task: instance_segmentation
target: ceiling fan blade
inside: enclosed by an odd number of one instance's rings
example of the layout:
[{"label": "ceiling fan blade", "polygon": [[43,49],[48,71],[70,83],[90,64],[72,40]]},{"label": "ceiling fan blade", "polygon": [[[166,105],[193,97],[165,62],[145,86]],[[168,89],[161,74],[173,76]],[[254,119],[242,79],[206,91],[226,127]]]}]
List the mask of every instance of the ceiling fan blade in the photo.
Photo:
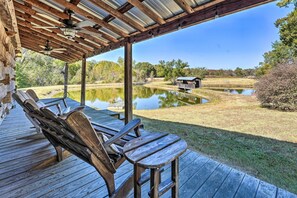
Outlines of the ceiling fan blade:
[{"label": "ceiling fan blade", "polygon": [[62,50],[63,51],[68,49],[62,48],[56,48],[52,50],[57,51],[61,51]]},{"label": "ceiling fan blade", "polygon": [[61,51],[54,51],[54,50],[51,52],[56,53],[60,53],[60,54],[65,52]]},{"label": "ceiling fan blade", "polygon": [[38,45],[42,48],[45,49],[45,46],[41,45]]},{"label": "ceiling fan blade", "polygon": [[87,34],[92,36],[99,37],[103,36],[99,33],[92,32],[84,29],[80,30],[79,32]]},{"label": "ceiling fan blade", "polygon": [[49,26],[33,26],[33,28],[40,29],[38,28],[46,29],[50,29],[59,28],[61,27]]},{"label": "ceiling fan blade", "polygon": [[90,21],[86,20],[84,21],[82,21],[75,24],[73,25],[77,28],[81,28],[84,27],[91,26],[91,27],[95,25],[96,24]]}]

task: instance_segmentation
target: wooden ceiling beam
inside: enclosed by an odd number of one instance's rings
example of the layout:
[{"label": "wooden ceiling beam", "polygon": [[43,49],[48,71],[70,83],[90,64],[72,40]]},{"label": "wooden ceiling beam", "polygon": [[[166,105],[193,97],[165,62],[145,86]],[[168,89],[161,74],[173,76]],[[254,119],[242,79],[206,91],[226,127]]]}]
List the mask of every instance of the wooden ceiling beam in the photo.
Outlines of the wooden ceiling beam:
[{"label": "wooden ceiling beam", "polygon": [[[37,37],[33,40],[32,39],[32,34],[25,32],[21,31],[20,34],[22,38],[22,40],[26,41],[31,42],[31,44],[36,46],[37,50],[38,48],[39,50],[38,52],[42,50],[41,46],[39,45],[44,46],[47,40]],[[61,55],[67,56],[73,59],[79,59],[81,56],[71,53],[67,50],[68,51],[64,51]],[[51,41],[50,46],[54,48],[60,48],[62,47],[58,45],[52,42]]]},{"label": "wooden ceiling beam", "polygon": [[79,52],[86,54],[90,51],[84,49],[79,45],[75,42],[68,40],[67,38],[61,37],[58,35],[56,33],[41,29],[35,30],[37,29],[32,28],[32,24],[26,21],[18,20],[18,25],[21,26],[26,27],[26,29],[30,29],[32,31],[37,32],[39,33],[55,39],[62,43],[62,44],[71,46],[71,47]]},{"label": "wooden ceiling beam", "polygon": [[[93,51],[93,50],[98,48],[101,46],[96,46],[98,45],[92,43],[85,40],[80,37],[74,37],[73,39],[78,42],[79,45],[80,43],[80,47],[84,47],[85,49],[89,51]],[[21,17],[22,18],[31,23],[34,23],[41,26],[47,26],[49,25],[45,23],[36,19],[26,15],[26,14],[21,13],[17,11],[16,12],[17,16]],[[59,29],[58,28],[56,29],[52,29],[50,30],[58,34],[62,34],[63,36],[63,32]],[[33,25],[32,28],[33,29],[34,29]],[[66,37],[65,39],[67,39]],[[86,45],[83,45],[84,44]]]},{"label": "wooden ceiling beam", "polygon": [[[77,34],[83,38],[87,39],[95,43],[100,45],[99,47],[104,46],[108,46],[108,44],[101,40],[93,36],[91,36],[85,33],[79,33]],[[98,47],[98,46],[96,47],[97,49]]]},{"label": "wooden ceiling beam", "polygon": [[16,9],[17,10],[21,10],[26,13],[32,15],[36,15],[37,13],[36,11],[31,8],[27,6],[17,2],[18,1],[14,1],[14,6]]},{"label": "wooden ceiling beam", "polygon": [[[37,12],[33,9],[27,6],[14,1],[15,6],[17,9],[22,11],[33,16],[35,16],[45,21],[49,21],[50,20],[46,18],[41,16],[42,15],[37,15]],[[103,38],[109,41],[115,42],[119,41],[117,39],[95,28],[91,27],[85,27],[83,28],[87,30],[98,34],[101,34]],[[108,44],[100,40],[101,39],[96,39],[96,37],[92,38],[93,39],[89,38],[92,36],[83,36],[86,38],[93,41],[96,40],[96,43],[99,43],[100,45],[107,46]],[[37,8],[44,10],[42,11],[46,11],[47,5],[43,5],[42,3],[39,3],[35,5],[38,5],[39,7]],[[60,18],[61,15],[60,14],[56,15],[56,13],[59,13],[59,11],[55,11],[57,12],[53,13],[52,12],[53,16]],[[61,23],[63,22],[61,21],[65,18],[61,18],[63,19],[59,19]],[[78,20],[72,19],[76,22],[80,22]],[[62,24],[55,24],[56,25],[58,26]],[[53,23],[53,21],[50,22]],[[61,11],[60,13],[62,13]]]},{"label": "wooden ceiling beam", "polygon": [[103,36],[101,37],[111,42],[118,42],[118,39],[114,38],[114,37],[109,35],[109,34],[104,33],[103,31],[99,31],[99,29],[92,27],[85,27],[85,29],[95,33],[101,34]]},{"label": "wooden ceiling beam", "polygon": [[23,0],[27,3],[31,4],[31,5],[40,9],[52,15],[58,16],[60,18],[64,19],[68,19],[69,17],[66,13],[62,12],[59,11],[52,7],[37,0]]},{"label": "wooden ceiling beam", "polygon": [[[135,7],[131,4],[127,2],[125,3],[117,9],[119,12],[123,14],[127,12],[131,9]],[[106,16],[103,20],[107,22],[109,22],[113,20],[114,18],[115,20],[115,17],[111,15],[107,15],[109,16]],[[139,0],[141,2],[145,0]]]},{"label": "wooden ceiling beam", "polygon": [[[68,57],[59,55],[60,54],[53,54],[49,55],[50,57],[61,60],[67,62],[73,62],[74,60]],[[30,42],[26,41],[21,41],[23,47],[35,52],[39,53],[41,52],[37,52],[38,49],[34,46],[31,45]]]},{"label": "wooden ceiling beam", "polygon": [[189,14],[193,13],[194,11],[190,5],[184,0],[174,0],[183,10]]},{"label": "wooden ceiling beam", "polygon": [[119,19],[132,27],[137,30],[141,31],[141,32],[145,31],[145,28],[133,20],[121,13],[117,10],[107,4],[102,1],[92,0],[89,1],[93,3],[93,4],[99,7],[107,12],[111,15]]},{"label": "wooden ceiling beam", "polygon": [[[79,37],[74,37],[73,39],[75,40],[80,47],[88,51],[92,51],[97,48],[99,47],[97,46],[96,46],[85,40]],[[37,19],[29,16],[18,11],[16,11],[16,15],[21,18],[26,20],[27,21],[31,23],[34,23],[40,26],[49,26],[48,24]],[[50,31],[55,32],[53,33],[64,35],[62,31],[61,30],[57,28],[58,29],[50,29]],[[34,29],[33,25],[31,24],[30,28],[33,29]],[[40,31],[41,28],[40,27],[38,31]],[[62,38],[66,39],[68,38],[64,37]],[[84,43],[85,45],[81,44]],[[91,46],[88,46],[89,45]]]},{"label": "wooden ceiling beam", "polygon": [[[32,38],[43,39],[44,41],[48,40],[55,45],[55,47],[59,48],[63,47],[64,48],[68,50],[66,51],[68,51],[76,56],[81,58],[84,54],[85,53],[82,53],[76,50],[70,46],[62,44],[59,41],[49,37],[42,35],[42,34],[31,31],[22,27],[19,30],[23,33],[25,33],[31,35],[31,40]],[[44,43],[45,45],[45,42]]]},{"label": "wooden ceiling beam", "polygon": [[[46,39],[38,38],[37,38],[34,40],[32,40],[32,35],[28,33],[22,31],[20,34],[22,36],[22,40],[26,41],[30,41],[32,45],[36,46],[36,49],[37,47],[40,52],[42,50],[41,46],[44,46],[47,41]],[[63,52],[63,55],[68,56],[74,59],[78,59],[82,57],[78,55],[73,53],[69,53],[71,52],[69,51],[68,50]],[[51,42],[50,46],[54,48],[54,49],[57,48],[62,48],[58,46],[58,45]]]},{"label": "wooden ceiling beam", "polygon": [[[29,40],[24,39],[24,40],[21,41],[21,43],[25,43],[32,48],[34,48],[33,52],[34,51],[40,53],[42,53],[43,55],[42,48],[41,50],[39,46],[37,46],[37,43],[33,43]],[[80,59],[74,56],[72,56],[65,54],[58,53],[54,52],[50,53],[53,54],[58,54],[60,58],[61,57],[62,57],[66,59],[67,58],[69,60],[78,60]]]},{"label": "wooden ceiling beam", "polygon": [[82,53],[86,53],[89,51],[85,49],[83,48],[82,47],[82,46],[75,42],[71,41],[64,37],[57,35],[57,33],[50,31],[48,31],[44,29],[39,29],[33,28],[32,24],[30,22],[21,20],[22,19],[18,19],[18,25],[21,26],[26,27],[26,29],[30,29],[31,31],[38,32],[47,36],[55,39],[58,40],[65,45],[66,44],[71,46],[79,51],[81,51]]},{"label": "wooden ceiling beam", "polygon": [[36,40],[36,39],[41,41],[42,39],[44,45],[46,40],[49,40],[54,47],[59,48],[65,48],[69,52],[78,58],[83,56],[84,54],[73,49],[69,46],[64,45],[60,43],[60,42],[56,40],[40,34],[35,32],[33,32],[29,30],[22,27],[19,29],[22,34],[27,36],[31,36],[31,40]]},{"label": "wooden ceiling beam", "polygon": [[[117,11],[121,13],[122,14],[126,13],[127,12],[131,9],[135,7],[134,6],[127,2],[125,3],[118,8]],[[109,22],[115,19],[117,17],[113,17],[115,16],[108,14],[110,15],[106,16],[103,20],[106,22]],[[100,29],[100,25],[99,27],[98,25],[94,28],[99,29]],[[140,0],[138,1],[142,2],[145,0]],[[116,43],[118,41],[112,41]]]},{"label": "wooden ceiling beam", "polygon": [[79,4],[81,0],[70,0],[70,4],[71,3],[74,5],[78,5]]},{"label": "wooden ceiling beam", "polygon": [[[105,33],[104,32],[92,27],[85,27],[84,29],[88,30],[95,33],[101,34],[103,38],[109,41],[115,42],[119,41],[117,39]],[[15,2],[17,4],[18,8],[27,13],[31,15],[35,15],[35,17],[37,13],[35,10],[31,9],[26,6],[19,3]],[[31,3],[38,8],[46,12],[48,11],[48,5],[44,4],[41,2],[36,3],[35,1],[27,0],[30,4]],[[66,14],[57,10],[56,10],[53,12],[51,12],[52,15],[56,17],[60,18],[61,22],[60,20],[61,23],[63,19],[68,19],[68,15],[64,15]],[[72,19],[76,22],[80,22],[78,20]],[[107,45],[102,43],[100,43],[105,46]],[[53,8],[51,7],[51,10],[55,8]],[[37,16],[40,18],[40,15]],[[97,41],[98,43],[100,42],[98,41]]]},{"label": "wooden ceiling beam", "polygon": [[97,24],[108,29],[113,32],[123,37],[128,37],[129,35],[121,30],[120,30],[117,28],[104,21],[103,20],[98,18],[98,16],[91,14],[88,12],[70,3],[65,0],[52,0],[55,2],[65,7],[66,8],[71,10],[85,17],[89,20],[92,21]]},{"label": "wooden ceiling beam", "polygon": [[[31,8],[30,8],[26,6],[16,2],[15,4],[15,8],[16,6],[17,10],[20,10],[26,13],[32,15],[30,16],[35,16],[37,18],[47,22],[50,24],[52,24],[54,26],[59,26],[62,24],[57,23],[42,16],[38,15],[37,16],[37,12]],[[80,33],[78,33],[79,36],[83,36],[83,37],[92,41],[99,44],[100,45],[106,46],[109,44],[107,44],[99,39],[98,39],[95,37],[88,35]],[[25,16],[25,19],[29,17],[26,17],[26,16],[19,13],[17,13],[21,16]],[[98,46],[95,47],[98,48]]]},{"label": "wooden ceiling beam", "polygon": [[165,24],[165,20],[162,18],[156,13],[152,10],[150,9],[141,2],[142,1],[136,0],[126,0],[135,7],[139,9],[141,11],[146,15],[156,22],[161,25],[164,24]]}]

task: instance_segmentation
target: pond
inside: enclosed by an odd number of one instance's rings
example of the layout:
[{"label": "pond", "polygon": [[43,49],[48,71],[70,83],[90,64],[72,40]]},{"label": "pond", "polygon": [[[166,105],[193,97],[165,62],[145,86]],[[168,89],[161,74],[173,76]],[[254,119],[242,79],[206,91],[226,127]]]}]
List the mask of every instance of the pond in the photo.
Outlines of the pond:
[{"label": "pond", "polygon": [[253,89],[212,89],[210,90],[220,91],[227,92],[233,94],[237,94],[249,96],[253,95],[255,92],[255,90]]},{"label": "pond", "polygon": [[[188,105],[200,104],[208,102],[208,100],[193,95],[188,93],[183,93],[174,91],[170,91],[152,88],[148,88],[143,86],[135,86],[133,89],[133,108],[137,110],[143,110],[163,108],[174,107]],[[100,109],[114,108],[119,109],[124,108],[124,88],[101,88],[99,89],[91,89],[86,91],[86,105]],[[80,101],[80,91],[73,91],[69,93],[69,97],[75,100]],[[53,96],[56,97],[62,97],[62,93]]]}]

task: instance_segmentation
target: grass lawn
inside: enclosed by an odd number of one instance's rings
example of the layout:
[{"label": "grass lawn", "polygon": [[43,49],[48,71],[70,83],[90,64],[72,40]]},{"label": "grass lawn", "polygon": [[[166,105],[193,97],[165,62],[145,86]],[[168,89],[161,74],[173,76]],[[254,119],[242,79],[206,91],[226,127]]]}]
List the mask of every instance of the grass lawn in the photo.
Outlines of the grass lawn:
[{"label": "grass lawn", "polygon": [[253,87],[256,82],[256,80],[255,79],[241,78],[207,78],[202,81],[202,85],[205,87],[221,87],[236,88],[245,87],[243,88]]},{"label": "grass lawn", "polygon": [[[243,171],[247,172],[259,178],[295,193],[297,193],[297,121],[296,123],[297,112],[283,112],[261,108],[255,96],[231,95],[233,94],[210,90],[205,88],[193,90],[193,93],[207,98],[211,101],[205,104],[153,110],[134,110],[135,115],[142,118],[146,130],[153,131],[166,131],[177,134],[186,140],[191,148],[202,153]],[[251,87],[256,80],[232,78],[224,79],[217,78],[215,79],[207,79],[202,82],[204,86],[219,87],[235,87],[232,85],[240,85],[236,87]],[[156,81],[146,85],[150,87],[155,87],[172,90],[177,88],[162,81]],[[38,93],[41,94],[53,89],[53,88],[41,88]],[[91,85],[88,88],[100,87],[104,85]],[[79,86],[74,86],[69,89],[79,89]],[[111,86],[120,86],[118,83]]]}]

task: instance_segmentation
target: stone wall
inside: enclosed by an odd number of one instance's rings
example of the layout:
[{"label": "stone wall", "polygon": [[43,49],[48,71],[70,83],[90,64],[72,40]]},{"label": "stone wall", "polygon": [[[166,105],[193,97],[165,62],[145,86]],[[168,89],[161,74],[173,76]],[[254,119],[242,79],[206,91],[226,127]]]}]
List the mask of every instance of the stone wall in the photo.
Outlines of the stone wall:
[{"label": "stone wall", "polygon": [[13,106],[12,93],[14,92],[15,88],[15,80],[16,76],[15,71],[15,49],[12,43],[11,38],[7,35],[4,27],[1,21],[0,22],[0,125],[4,118],[9,112],[10,110]]}]

